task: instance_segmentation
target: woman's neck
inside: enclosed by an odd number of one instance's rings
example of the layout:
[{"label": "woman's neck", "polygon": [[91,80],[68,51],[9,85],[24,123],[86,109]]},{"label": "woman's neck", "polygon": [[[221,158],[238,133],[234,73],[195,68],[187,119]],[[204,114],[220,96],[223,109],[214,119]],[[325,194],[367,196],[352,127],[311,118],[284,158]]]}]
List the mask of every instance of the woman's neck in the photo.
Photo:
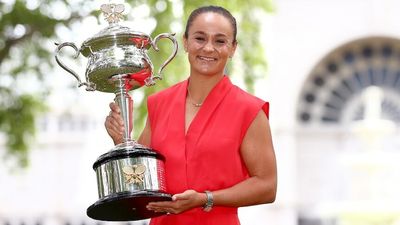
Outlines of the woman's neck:
[{"label": "woman's neck", "polygon": [[223,75],[210,76],[200,75],[195,75],[191,74],[189,78],[189,82],[187,87],[191,100],[197,103],[202,103],[214,87],[223,77]]}]

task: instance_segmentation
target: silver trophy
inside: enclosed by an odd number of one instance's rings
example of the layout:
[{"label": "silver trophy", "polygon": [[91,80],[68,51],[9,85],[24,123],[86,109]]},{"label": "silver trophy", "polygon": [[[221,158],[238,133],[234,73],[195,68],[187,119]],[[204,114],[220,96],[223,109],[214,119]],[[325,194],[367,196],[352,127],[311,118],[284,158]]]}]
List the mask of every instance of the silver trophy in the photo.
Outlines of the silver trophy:
[{"label": "silver trophy", "polygon": [[[118,24],[125,7],[121,4],[105,4],[100,7],[110,25],[84,42],[79,50],[74,43],[68,42],[57,45],[55,58],[58,64],[77,79],[79,87],[86,86],[87,91],[96,91],[116,93],[115,102],[120,106],[125,129],[123,143],[116,146],[108,152],[98,157],[93,166],[97,177],[99,199],[87,209],[87,215],[93,219],[109,221],[118,221],[139,220],[162,215],[162,213],[146,210],[147,202],[171,200],[171,195],[166,192],[164,176],[164,157],[155,151],[138,143],[130,138],[133,127],[132,115],[133,107],[133,102],[128,92],[141,87],[154,85],[156,80],[161,79],[161,73],[164,68],[176,55],[179,46],[173,34],[164,33],[158,35],[152,40],[150,36],[140,32],[134,31]],[[87,81],[82,82],[79,75],[60,61],[59,54],[62,48],[67,46],[71,47],[76,51],[75,58],[81,54],[88,58],[85,76]],[[147,54],[147,50],[152,47],[155,51],[159,51],[157,44],[159,40],[165,38],[172,40],[174,47],[173,52],[161,66],[157,74],[153,75],[153,65]]]}]

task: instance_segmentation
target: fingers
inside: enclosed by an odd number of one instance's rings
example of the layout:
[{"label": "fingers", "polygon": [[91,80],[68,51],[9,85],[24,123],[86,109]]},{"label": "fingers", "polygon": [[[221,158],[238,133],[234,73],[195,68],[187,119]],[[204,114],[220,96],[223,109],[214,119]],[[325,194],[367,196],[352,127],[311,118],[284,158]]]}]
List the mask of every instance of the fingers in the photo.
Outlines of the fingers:
[{"label": "fingers", "polygon": [[120,108],[119,107],[115,102],[111,102],[109,105],[110,109],[115,112],[119,114],[120,112]]},{"label": "fingers", "polygon": [[155,212],[171,214],[175,214],[179,213],[177,209],[175,209],[176,207],[173,203],[169,201],[164,201],[166,202],[150,202],[146,207],[147,209]]},{"label": "fingers", "polygon": [[154,211],[158,213],[174,214],[178,214],[174,209],[170,208],[161,208],[154,210]]},{"label": "fingers", "polygon": [[119,135],[123,134],[124,130],[124,127],[123,122],[121,125],[121,121],[113,116],[110,116],[110,115],[106,117],[105,126],[107,130],[107,131],[111,136],[111,134],[115,135]]},{"label": "fingers", "polygon": [[199,193],[193,190],[188,190],[184,192],[172,196],[172,201],[150,202],[147,206],[147,210],[152,210],[158,212],[166,212],[174,214],[177,214],[198,206],[202,205],[202,203],[199,199]]},{"label": "fingers", "polygon": [[192,193],[192,191],[185,191],[185,192],[178,194],[173,195],[172,198],[173,201],[182,200],[188,200],[190,197]]},{"label": "fingers", "polygon": [[120,114],[115,112],[111,111],[107,117],[106,119],[108,119],[111,124],[112,125],[117,126],[121,126],[123,127],[124,125],[123,120]]},{"label": "fingers", "polygon": [[118,105],[113,102],[109,105],[111,110],[109,116],[111,120],[109,121],[111,122],[116,126],[124,126],[123,119],[120,113],[120,109]]},{"label": "fingers", "polygon": [[120,113],[120,109],[118,105],[113,102],[109,104],[109,106],[111,110],[107,118],[106,117],[106,122],[109,122],[110,125],[117,126],[124,126],[122,117]]},{"label": "fingers", "polygon": [[120,142],[123,138],[124,126],[123,120],[120,114],[120,109],[117,104],[113,102],[109,104],[109,106],[111,110],[109,114],[106,118],[105,123],[104,123],[108,134],[109,134],[114,141],[116,143]]},{"label": "fingers", "polygon": [[172,208],[174,207],[174,203],[170,201],[161,201],[159,202],[152,202],[148,203],[147,208],[162,209]]}]

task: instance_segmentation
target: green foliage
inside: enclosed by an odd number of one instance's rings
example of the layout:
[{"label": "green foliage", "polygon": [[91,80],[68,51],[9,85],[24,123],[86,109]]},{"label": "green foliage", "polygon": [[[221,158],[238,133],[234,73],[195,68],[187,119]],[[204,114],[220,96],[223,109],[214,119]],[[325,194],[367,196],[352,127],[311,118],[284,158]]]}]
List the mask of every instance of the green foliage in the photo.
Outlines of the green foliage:
[{"label": "green foliage", "polygon": [[[93,1],[81,1],[53,0],[37,1],[37,5],[32,4],[33,0],[15,0],[7,3],[0,1],[0,132],[6,133],[6,155],[16,158],[21,166],[27,166],[27,152],[35,133],[35,118],[45,111],[45,102],[48,90],[43,81],[48,72],[56,65],[53,55],[54,47],[50,44],[61,39],[57,37],[56,30],[60,26],[68,29],[75,22],[79,23],[84,18],[90,16],[99,17],[99,10],[93,7]],[[176,32],[176,38],[182,47],[182,37],[187,17],[192,10],[202,5],[220,5],[231,11],[238,20],[238,36],[239,46],[235,59],[245,65],[241,74],[249,91],[253,91],[254,81],[265,73],[267,66],[264,56],[264,49],[259,37],[261,22],[254,15],[258,12],[267,12],[273,10],[271,2],[267,0],[237,0],[233,1],[203,0],[125,0],[133,8],[146,4],[150,11],[149,17],[154,18],[157,23],[151,35],[153,37],[161,33],[170,32]],[[177,56],[163,71],[164,79],[153,87],[136,90],[145,93],[145,99],[148,95],[172,85],[188,76],[188,65],[186,56],[181,49]],[[156,72],[161,64],[168,58],[172,50],[171,43],[168,39],[159,41],[159,53],[149,49],[149,54],[154,64]],[[135,105],[135,131],[136,136],[143,127],[146,114],[145,100]],[[24,90],[24,80],[28,77],[35,77],[42,88],[32,93]],[[62,9],[70,11],[68,17],[59,19],[57,11]],[[136,16],[131,14],[127,19],[132,20]],[[228,72],[236,73],[229,67]]]},{"label": "green foliage", "polygon": [[44,106],[38,100],[38,98],[31,95],[19,95],[15,96],[15,94],[5,91],[1,93],[2,101],[0,107],[0,129],[8,134],[8,137],[6,142],[6,146],[10,154],[17,157],[19,165],[24,166],[28,165],[27,153],[28,149],[28,144],[35,133],[35,117],[39,113],[44,111]]},{"label": "green foliage", "polygon": [[6,150],[3,156],[15,158],[18,165],[24,167],[28,165],[27,153],[30,144],[34,138],[35,132],[36,117],[45,111],[44,97],[48,94],[45,86],[37,91],[26,90],[26,82],[35,82],[42,84],[44,76],[54,64],[52,54],[53,50],[48,48],[46,45],[55,35],[56,26],[63,24],[67,25],[80,17],[73,13],[67,20],[59,20],[54,18],[47,9],[48,14],[44,13],[49,3],[54,1],[43,1],[39,2],[39,6],[33,9],[29,9],[26,1],[21,0],[17,0],[13,3],[0,3],[0,92],[1,96],[0,101],[0,131],[6,134],[5,143]]}]

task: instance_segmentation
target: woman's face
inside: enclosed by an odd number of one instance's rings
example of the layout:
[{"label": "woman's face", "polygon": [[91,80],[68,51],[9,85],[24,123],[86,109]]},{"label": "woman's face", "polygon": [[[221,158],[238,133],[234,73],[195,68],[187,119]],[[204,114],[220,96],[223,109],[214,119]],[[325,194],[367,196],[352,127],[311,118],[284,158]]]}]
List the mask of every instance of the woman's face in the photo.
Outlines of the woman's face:
[{"label": "woman's face", "polygon": [[236,41],[234,43],[233,28],[229,20],[220,14],[211,12],[199,14],[194,20],[188,30],[188,37],[184,39],[184,45],[185,49],[188,53],[188,58],[191,65],[191,73],[194,73],[204,75],[223,75],[225,66],[229,57],[232,57],[236,48]]}]

